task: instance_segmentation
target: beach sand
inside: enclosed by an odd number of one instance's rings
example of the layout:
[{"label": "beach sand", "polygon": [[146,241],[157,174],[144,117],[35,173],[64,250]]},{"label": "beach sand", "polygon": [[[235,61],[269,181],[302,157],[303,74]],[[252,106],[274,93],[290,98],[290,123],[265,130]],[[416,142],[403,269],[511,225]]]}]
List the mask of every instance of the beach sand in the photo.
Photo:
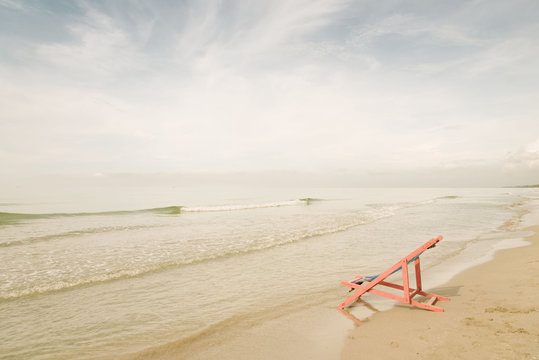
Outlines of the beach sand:
[{"label": "beach sand", "polygon": [[[299,359],[319,360],[338,359],[344,345],[347,331],[353,330],[353,323],[335,309],[336,299],[328,302],[326,298],[321,304],[293,308],[293,311],[280,311],[276,309],[269,314],[260,314],[256,316],[243,319],[238,319],[218,326],[191,339],[187,339],[144,350],[140,352],[123,356],[115,356],[114,359],[131,360],[164,360],[181,359],[198,360],[209,359],[232,360],[276,360]],[[112,359],[112,357],[107,357],[103,359]]]},{"label": "beach sand", "polygon": [[[478,265],[459,274],[443,285],[435,289],[426,287],[425,291],[449,297],[452,301],[436,303],[446,310],[442,313],[435,313],[399,303],[390,310],[377,312],[358,326],[334,308],[347,294],[337,291],[324,298],[313,299],[310,306],[273,312],[246,319],[237,319],[229,323],[223,324],[200,336],[160,346],[117,358],[133,360],[178,359],[266,360],[293,359],[325,360],[332,359],[507,359],[539,359],[539,226],[527,229],[535,234],[526,238],[531,244],[526,246],[498,251],[492,261]],[[395,305],[394,301],[372,295],[367,295],[368,302],[380,309]],[[352,307],[351,312],[356,314],[366,314],[366,304],[359,304]]]},{"label": "beach sand", "polygon": [[493,261],[476,266],[461,273],[439,288],[425,290],[452,298],[450,302],[437,302],[446,311],[441,314],[422,310],[403,304],[389,311],[377,313],[366,323],[349,332],[342,355],[342,359],[528,359],[539,359],[539,226],[527,229],[536,233],[525,239],[532,243],[528,246],[504,250],[497,252]]}]

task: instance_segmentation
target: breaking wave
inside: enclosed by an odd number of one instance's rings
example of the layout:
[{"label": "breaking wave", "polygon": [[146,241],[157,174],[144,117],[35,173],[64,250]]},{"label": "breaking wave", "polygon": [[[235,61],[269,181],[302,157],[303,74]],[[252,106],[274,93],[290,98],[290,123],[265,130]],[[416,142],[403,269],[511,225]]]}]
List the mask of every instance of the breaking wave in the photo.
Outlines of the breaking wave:
[{"label": "breaking wave", "polygon": [[218,212],[244,210],[278,207],[309,205],[315,201],[321,201],[320,199],[307,198],[303,199],[255,204],[240,204],[192,207],[182,206],[173,206],[135,210],[123,210],[115,211],[93,212],[63,213],[38,213],[34,214],[28,213],[20,213],[0,212],[0,225],[31,220],[48,219],[66,217],[99,216],[107,216],[130,215],[144,213],[152,213],[160,215],[178,215],[182,213],[199,212]]},{"label": "breaking wave", "polygon": [[130,226],[109,226],[89,228],[78,230],[68,231],[38,236],[34,236],[18,240],[14,240],[5,242],[0,242],[0,247],[6,247],[30,244],[66,238],[102,233],[125,231],[129,231],[159,227],[160,225],[134,225]]}]

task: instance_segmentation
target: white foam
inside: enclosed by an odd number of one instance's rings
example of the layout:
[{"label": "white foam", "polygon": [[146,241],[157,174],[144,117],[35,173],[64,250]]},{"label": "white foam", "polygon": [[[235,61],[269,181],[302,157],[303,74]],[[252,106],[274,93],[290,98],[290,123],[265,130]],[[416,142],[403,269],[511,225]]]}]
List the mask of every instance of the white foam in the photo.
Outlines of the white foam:
[{"label": "white foam", "polygon": [[524,209],[529,212],[522,217],[521,227],[525,228],[533,226],[538,226],[539,224],[539,199],[536,198],[524,205]]},{"label": "white foam", "polygon": [[301,200],[293,200],[291,201],[271,202],[267,203],[255,204],[249,204],[227,205],[210,206],[194,207],[182,207],[181,210],[183,212],[210,212],[231,211],[244,210],[264,208],[268,208],[288,206],[295,206],[306,205],[306,202]]}]

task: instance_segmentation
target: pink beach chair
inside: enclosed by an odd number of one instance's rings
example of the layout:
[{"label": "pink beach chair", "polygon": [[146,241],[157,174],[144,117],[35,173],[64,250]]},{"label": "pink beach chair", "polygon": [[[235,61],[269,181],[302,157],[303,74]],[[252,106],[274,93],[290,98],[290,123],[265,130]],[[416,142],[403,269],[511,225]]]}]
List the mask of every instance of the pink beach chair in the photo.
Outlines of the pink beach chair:
[{"label": "pink beach chair", "polygon": [[[433,305],[437,301],[449,301],[450,299],[442,296],[429,293],[422,291],[420,264],[419,256],[425,251],[434,247],[438,242],[442,240],[442,236],[430,240],[414,251],[409,254],[384,272],[378,275],[368,276],[357,276],[353,281],[347,282],[342,280],[341,284],[351,288],[351,291],[358,290],[337,307],[342,310],[347,306],[358,300],[364,294],[368,292],[374,294],[386,297],[421,308],[437,312],[444,312],[443,308]],[[409,283],[408,266],[412,261],[415,265],[416,289],[410,288]],[[384,280],[398,271],[402,269],[403,285],[394,284]],[[384,286],[403,291],[403,297],[399,296],[373,288],[378,285]],[[427,302],[423,303],[412,299],[417,295],[430,298]]]}]

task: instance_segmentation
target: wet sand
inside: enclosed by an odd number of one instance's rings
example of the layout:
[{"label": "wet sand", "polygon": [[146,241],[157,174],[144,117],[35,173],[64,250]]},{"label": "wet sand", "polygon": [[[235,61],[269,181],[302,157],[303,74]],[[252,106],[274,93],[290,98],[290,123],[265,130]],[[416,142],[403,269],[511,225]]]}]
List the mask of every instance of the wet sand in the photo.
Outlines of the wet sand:
[{"label": "wet sand", "polygon": [[536,233],[525,239],[532,243],[528,246],[504,250],[497,252],[493,261],[476,266],[461,273],[439,288],[425,290],[452,298],[450,302],[437,302],[446,311],[441,314],[418,309],[404,304],[398,305],[390,311],[377,313],[366,323],[349,332],[342,355],[342,359],[517,359],[539,359],[539,226],[527,229]]},{"label": "wet sand", "polygon": [[121,357],[116,355],[113,359],[132,360],[164,360],[181,359],[198,360],[209,359],[232,360],[274,360],[299,359],[322,360],[339,358],[346,338],[346,333],[354,327],[353,323],[343,316],[334,308],[339,298],[329,298],[312,299],[311,305],[281,309],[275,309],[268,314],[263,313],[236,320],[219,325],[191,339],[187,339],[144,350],[140,352]]}]

